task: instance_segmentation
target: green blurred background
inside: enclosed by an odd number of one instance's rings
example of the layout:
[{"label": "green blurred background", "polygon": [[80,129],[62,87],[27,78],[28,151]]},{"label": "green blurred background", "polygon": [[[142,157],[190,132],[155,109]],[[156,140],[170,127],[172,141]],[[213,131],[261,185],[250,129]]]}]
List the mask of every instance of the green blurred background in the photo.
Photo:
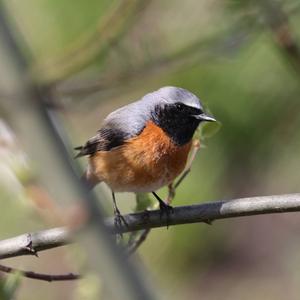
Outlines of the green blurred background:
[{"label": "green blurred background", "polygon": [[[42,84],[50,85],[56,98],[55,106],[63,121],[72,145],[80,145],[96,132],[105,116],[118,107],[139,98],[146,93],[166,85],[185,87],[199,96],[222,125],[221,130],[211,138],[204,141],[190,174],[178,190],[174,205],[180,205],[250,196],[299,192],[300,110],[300,51],[298,45],[300,30],[300,1],[243,0],[217,1],[205,0],[165,1],[51,0],[6,0],[6,5],[11,15],[11,23],[20,31],[18,37],[30,62],[32,75]],[[299,247],[300,219],[295,213],[218,221],[209,226],[204,224],[184,225],[153,230],[138,252],[141,261],[150,277],[167,299],[299,299],[300,291]],[[1,182],[1,210],[6,212],[0,220],[1,239],[33,230],[43,229],[58,224],[48,218],[30,200],[26,186],[28,179],[35,175],[22,151],[16,152],[16,144],[5,142],[7,137],[2,133],[0,170]],[[102,293],[101,280],[89,273],[86,279],[77,283],[46,283],[23,279],[16,292],[16,299],[97,299]],[[20,258],[7,261],[13,266],[38,271],[60,273],[84,268],[84,256],[75,245],[40,253],[40,258]],[[118,194],[117,198],[122,212],[131,212],[135,204],[132,195]],[[107,209],[111,210],[108,190],[99,186],[108,194]],[[167,195],[163,189],[159,194]]]}]

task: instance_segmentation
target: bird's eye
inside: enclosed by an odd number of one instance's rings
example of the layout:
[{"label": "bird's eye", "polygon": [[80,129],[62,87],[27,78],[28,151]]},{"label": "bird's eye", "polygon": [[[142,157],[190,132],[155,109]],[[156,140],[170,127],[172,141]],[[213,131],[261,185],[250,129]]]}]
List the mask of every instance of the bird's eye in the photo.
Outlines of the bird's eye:
[{"label": "bird's eye", "polygon": [[180,103],[176,103],[176,105],[175,103],[176,107],[178,110],[182,110],[184,107],[184,105]]}]

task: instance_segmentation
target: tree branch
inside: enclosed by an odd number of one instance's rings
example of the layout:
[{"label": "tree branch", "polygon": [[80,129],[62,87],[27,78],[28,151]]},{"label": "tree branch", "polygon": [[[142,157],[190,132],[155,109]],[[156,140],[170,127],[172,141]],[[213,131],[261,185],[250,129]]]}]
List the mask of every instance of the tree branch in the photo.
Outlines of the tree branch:
[{"label": "tree branch", "polygon": [[71,237],[70,231],[66,228],[55,228],[41,231],[33,233],[28,233],[12,238],[0,241],[0,259],[2,259],[24,255],[33,255],[37,256],[38,251],[48,250],[49,249],[65,245],[70,243]]},{"label": "tree branch", "polygon": [[279,195],[252,197],[236,199],[228,201],[219,201],[201,204],[186,206],[174,207],[173,213],[167,218],[164,214],[162,217],[159,210],[130,214],[124,216],[128,226],[123,225],[118,228],[115,228],[113,219],[106,219],[105,224],[115,233],[123,232],[122,233],[148,228],[152,228],[175,225],[202,222],[210,222],[219,219],[265,214],[289,212],[300,211],[300,194],[288,194],[286,195]]},{"label": "tree branch", "polygon": [[38,273],[30,271],[25,271],[17,269],[2,265],[0,265],[0,271],[7,273],[19,273],[23,276],[27,278],[44,281],[50,282],[55,281],[67,281],[80,279],[81,276],[79,274],[67,273],[69,274],[50,275],[51,274]]},{"label": "tree branch", "polygon": [[[114,219],[110,218],[106,219],[105,224],[112,233],[121,233],[150,228],[162,227],[167,225],[167,222],[169,226],[173,225],[203,222],[211,222],[215,220],[245,216],[300,211],[300,193],[294,194],[263,196],[236,199],[228,201],[219,201],[187,206],[174,207],[174,210],[167,221],[166,216],[161,216],[160,211],[158,210],[129,214],[124,216],[128,226],[122,225],[117,228],[114,225]],[[0,259],[25,255],[36,255],[38,251],[46,250],[52,248],[61,246],[71,242],[70,238],[71,234],[67,228],[55,228],[34,233],[26,234],[0,241]]]}]

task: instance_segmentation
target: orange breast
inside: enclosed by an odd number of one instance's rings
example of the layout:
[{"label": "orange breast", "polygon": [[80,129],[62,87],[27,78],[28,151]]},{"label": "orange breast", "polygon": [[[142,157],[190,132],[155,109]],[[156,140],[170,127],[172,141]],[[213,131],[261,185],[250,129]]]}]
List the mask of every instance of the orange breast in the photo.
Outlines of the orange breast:
[{"label": "orange breast", "polygon": [[99,151],[90,157],[90,171],[97,177],[99,181],[104,181],[115,191],[142,192],[149,192],[154,191],[174,180],[184,169],[191,146],[191,141],[185,145],[181,146],[175,145],[167,135],[156,125],[152,122],[148,122],[147,125],[139,136],[130,139],[124,144],[110,151]]}]

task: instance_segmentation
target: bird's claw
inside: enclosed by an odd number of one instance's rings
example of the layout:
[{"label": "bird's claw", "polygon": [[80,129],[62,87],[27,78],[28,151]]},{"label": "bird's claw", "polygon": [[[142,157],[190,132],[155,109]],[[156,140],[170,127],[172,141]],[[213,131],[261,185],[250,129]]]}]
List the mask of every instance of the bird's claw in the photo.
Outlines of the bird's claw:
[{"label": "bird's claw", "polygon": [[[124,225],[127,227],[128,227],[128,223],[126,221],[123,215],[122,216],[120,212],[117,208],[114,212],[114,224],[116,228],[122,228],[123,224]],[[122,233],[118,233],[117,235],[122,239],[123,235]]]},{"label": "bird's claw", "polygon": [[160,210],[160,218],[162,218],[165,213],[167,219],[166,222],[167,227],[168,229],[169,225],[170,216],[174,211],[173,207],[169,205],[162,201],[161,200],[159,204]]},{"label": "bird's claw", "polygon": [[128,224],[125,219],[123,215],[122,216],[120,212],[117,208],[117,210],[115,210],[114,215],[114,222],[115,226],[121,228],[122,226],[122,222],[127,228],[128,226]]}]

